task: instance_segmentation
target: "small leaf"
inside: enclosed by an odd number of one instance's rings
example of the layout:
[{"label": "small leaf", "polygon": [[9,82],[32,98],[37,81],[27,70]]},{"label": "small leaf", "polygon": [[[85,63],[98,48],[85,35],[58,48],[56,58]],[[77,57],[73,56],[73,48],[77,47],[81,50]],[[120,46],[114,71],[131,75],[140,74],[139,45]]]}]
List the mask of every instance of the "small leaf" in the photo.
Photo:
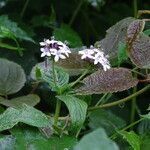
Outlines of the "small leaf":
[{"label": "small leaf", "polygon": [[108,138],[105,132],[102,128],[100,128],[84,136],[74,148],[73,150],[119,150],[118,146],[112,141]]},{"label": "small leaf", "polygon": [[150,119],[150,111],[149,113],[145,115],[141,115],[142,117],[146,119]]},{"label": "small leaf", "polygon": [[60,28],[58,28],[54,29],[54,30],[53,34],[56,39],[62,41],[63,43],[66,39],[68,43],[69,41],[69,45],[72,47],[78,47],[82,46],[82,42],[80,37],[79,36],[74,30],[69,27],[69,25],[63,24],[62,24]]},{"label": "small leaf", "polygon": [[150,29],[148,29],[144,31],[144,35],[145,34],[149,36],[150,36]]},{"label": "small leaf", "polygon": [[10,100],[4,99],[2,101],[0,97],[0,104],[7,106],[7,107],[20,108],[24,105],[22,104],[25,104],[31,106],[35,106],[38,102],[39,104],[40,99],[38,95],[32,94],[28,94],[30,95],[18,97]]},{"label": "small leaf", "polygon": [[30,106],[28,106],[24,104],[24,106],[20,109],[8,108],[4,113],[0,115],[0,131],[6,130],[11,128],[17,124],[19,123],[17,122],[22,122],[29,125],[37,127],[44,127],[49,126],[49,121],[45,114],[44,114],[40,111]]},{"label": "small leaf", "polygon": [[9,61],[5,59],[0,59],[0,73],[1,71],[0,76],[0,95],[7,95],[15,93],[19,91],[24,85],[26,81],[26,79],[24,71],[21,66],[11,61]]},{"label": "small leaf", "polygon": [[89,127],[93,129],[93,130],[96,129],[100,127],[104,128],[105,130],[108,135],[112,135],[115,131],[124,127],[125,127],[126,124],[124,120],[120,118],[111,112],[100,109],[98,110],[97,110],[90,112],[89,117]]},{"label": "small leaf", "polygon": [[73,96],[69,95],[64,95],[60,96],[57,96],[57,98],[65,103],[69,111],[71,118],[72,125],[71,130],[73,130],[75,133],[76,131],[74,131],[79,129],[80,129],[84,122],[86,117],[87,105],[85,102]]},{"label": "small leaf", "polygon": [[113,68],[106,71],[100,70],[90,75],[83,80],[83,83],[84,85],[80,87],[80,88],[76,90],[78,93],[85,94],[99,94],[103,93],[114,92],[126,90],[132,87],[137,85],[138,81],[138,80],[132,77],[132,74],[130,70],[129,69],[121,68]]},{"label": "small leaf", "polygon": [[118,63],[119,65],[126,60],[127,60],[128,57],[126,51],[126,44],[122,43],[119,43],[118,50]]},{"label": "small leaf", "polygon": [[139,136],[132,131],[129,132],[125,131],[120,131],[119,134],[121,134],[126,141],[127,139],[127,142],[131,145],[134,150],[142,150],[140,149],[141,141],[141,140]]}]

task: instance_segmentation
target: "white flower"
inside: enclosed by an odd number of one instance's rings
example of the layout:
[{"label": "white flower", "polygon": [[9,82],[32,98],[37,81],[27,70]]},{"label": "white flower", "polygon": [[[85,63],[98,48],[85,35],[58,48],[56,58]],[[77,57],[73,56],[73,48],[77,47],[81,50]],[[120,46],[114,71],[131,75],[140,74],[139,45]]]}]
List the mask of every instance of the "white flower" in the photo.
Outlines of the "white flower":
[{"label": "white flower", "polygon": [[81,59],[85,59],[88,58],[93,59],[93,55],[94,53],[93,49],[84,49],[86,50],[82,50],[78,52],[81,56],[82,54]]},{"label": "white flower", "polygon": [[81,58],[81,59],[85,59],[88,58],[92,60],[93,60],[95,65],[99,63],[101,64],[104,70],[105,71],[109,69],[110,69],[110,64],[108,60],[107,59],[108,56],[104,56],[104,52],[102,51],[99,50],[101,49],[94,48],[93,46],[88,49],[83,50],[78,52],[78,53],[82,55]]},{"label": "white flower", "polygon": [[53,50],[54,51],[50,54],[54,55],[54,59],[56,63],[59,59],[59,58],[64,59],[66,58],[62,53],[60,50],[55,50],[57,49]]},{"label": "white flower", "polygon": [[105,57],[103,52],[100,51],[95,55],[94,60],[94,64],[96,64],[100,63],[102,66],[104,70],[105,71],[109,69],[110,69],[110,64],[106,57]]},{"label": "white flower", "polygon": [[69,57],[69,53],[71,53],[71,52],[68,46],[62,42],[60,41],[58,41],[53,38],[51,40],[47,39],[46,39],[42,42],[40,42],[40,45],[43,47],[40,49],[42,53],[41,56],[41,57],[48,56],[48,57],[52,55],[53,57],[54,55],[54,60],[57,62],[60,58],[62,59],[66,59],[64,58]]}]

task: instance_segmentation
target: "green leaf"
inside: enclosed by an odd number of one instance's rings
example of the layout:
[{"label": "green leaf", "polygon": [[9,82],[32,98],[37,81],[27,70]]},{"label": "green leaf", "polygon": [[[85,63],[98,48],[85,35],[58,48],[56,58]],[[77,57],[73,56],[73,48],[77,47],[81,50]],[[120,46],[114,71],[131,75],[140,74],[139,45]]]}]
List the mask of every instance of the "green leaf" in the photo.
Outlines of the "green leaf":
[{"label": "green leaf", "polygon": [[125,59],[126,61],[128,57],[126,51],[126,44],[122,43],[119,43],[118,50],[118,63],[119,65],[125,61]]},{"label": "green leaf", "polygon": [[67,40],[68,43],[69,41],[69,45],[72,47],[78,47],[82,46],[82,42],[81,39],[77,33],[72,29],[71,29],[69,25],[63,24],[62,24],[60,28],[58,28],[54,29],[54,30],[53,34],[56,39],[61,41],[63,42]]},{"label": "green leaf", "polygon": [[22,108],[20,109],[8,108],[4,113],[0,115],[0,131],[6,130],[11,128],[17,124],[18,122],[22,122],[29,125],[37,127],[45,127],[49,126],[49,121],[45,114],[44,114],[40,111],[30,106],[24,104]]},{"label": "green leaf", "polygon": [[[15,148],[17,148],[14,150],[31,150],[31,149],[38,150],[43,150],[52,149],[59,150],[70,149],[77,143],[77,140],[73,137],[66,136],[62,136],[61,138],[54,136],[48,139],[43,136],[39,131],[31,128],[32,129],[27,129],[21,128],[23,129],[17,128],[11,130],[12,135],[15,136],[16,140]],[[28,149],[27,148],[28,146]]]},{"label": "green leaf", "polygon": [[150,146],[150,133],[149,135],[150,132],[148,132],[148,133],[141,137],[142,138],[141,141],[141,149],[139,150],[149,150]]},{"label": "green leaf", "polygon": [[146,119],[150,119],[150,111],[149,113],[145,115],[141,115],[142,117]]},{"label": "green leaf", "polygon": [[108,138],[104,130],[105,129],[100,128],[84,136],[74,148],[73,150],[119,150],[118,146],[112,141]]},{"label": "green leaf", "polygon": [[125,131],[120,131],[119,134],[121,134],[126,141],[131,145],[134,150],[142,150],[140,149],[141,141],[141,140],[139,136],[132,131],[129,132]]},{"label": "green leaf", "polygon": [[0,37],[2,38],[9,37],[7,38],[12,38],[13,35],[15,38],[19,38],[19,39],[28,41],[33,42],[35,41],[30,37],[29,37],[27,33],[20,28],[18,27],[17,23],[13,22],[14,21],[9,20],[8,16],[5,15],[1,15],[0,18]]},{"label": "green leaf", "polygon": [[150,29],[148,29],[144,31],[144,35],[145,34],[149,36],[150,36]]},{"label": "green leaf", "polygon": [[126,126],[126,125],[125,121],[117,116],[111,112],[100,109],[101,110],[97,110],[90,112],[89,117],[89,127],[93,129],[93,130],[96,129],[100,127],[104,128],[105,130],[108,135],[112,135],[115,131],[122,128]]},{"label": "green leaf", "polygon": [[28,94],[30,95],[18,97],[10,100],[4,99],[2,100],[0,97],[0,104],[4,105],[8,107],[19,108],[21,108],[23,104],[25,104],[31,106],[35,106],[38,102],[39,104],[40,99],[38,95],[32,94]]},{"label": "green leaf", "polygon": [[15,139],[12,135],[8,135],[6,136],[0,137],[0,150],[14,150],[15,140]]},{"label": "green leaf", "polygon": [[21,66],[11,61],[9,61],[5,59],[0,59],[0,73],[1,71],[0,76],[0,95],[7,95],[15,93],[19,91],[24,85],[26,81],[26,79],[24,71]]},{"label": "green leaf", "polygon": [[79,94],[96,94],[107,93],[121,91],[126,90],[132,87],[137,85],[138,81],[138,80],[132,77],[132,74],[130,70],[125,68],[113,68],[106,71],[102,70],[99,70],[83,79],[83,83],[84,85],[80,87],[80,88],[76,90]]},{"label": "green leaf", "polygon": [[57,98],[65,103],[69,111],[71,118],[72,125],[71,130],[75,132],[77,131],[74,131],[80,129],[84,122],[86,117],[87,105],[85,102],[73,96],[69,95],[63,95],[61,96],[57,96]]},{"label": "green leaf", "polygon": [[149,133],[150,133],[150,119],[144,119],[139,123],[138,128],[138,130],[139,134],[144,135],[142,134]]}]

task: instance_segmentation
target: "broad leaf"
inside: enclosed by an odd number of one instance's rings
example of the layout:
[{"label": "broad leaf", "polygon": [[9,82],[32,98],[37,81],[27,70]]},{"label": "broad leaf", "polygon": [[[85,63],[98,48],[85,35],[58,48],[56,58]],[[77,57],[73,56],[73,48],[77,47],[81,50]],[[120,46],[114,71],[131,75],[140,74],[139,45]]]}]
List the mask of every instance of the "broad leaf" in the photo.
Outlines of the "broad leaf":
[{"label": "broad leaf", "polygon": [[150,132],[148,132],[148,133],[141,137],[142,138],[141,141],[141,149],[139,150],[149,150],[150,146],[150,133],[149,135]]},{"label": "broad leaf", "polygon": [[132,131],[129,132],[125,131],[121,131],[119,132],[128,143],[132,146],[133,150],[142,150],[140,149],[141,141],[141,140],[139,136]]},{"label": "broad leaf", "polygon": [[16,38],[17,38],[28,41],[34,42],[34,41],[30,36],[29,37],[27,33],[20,28],[18,27],[17,23],[13,22],[14,21],[9,20],[8,16],[4,15],[3,15],[1,16],[0,17],[0,37],[3,38],[7,38],[5,37],[10,38],[12,38],[12,36]]},{"label": "broad leaf", "polygon": [[148,29],[144,31],[144,35],[145,34],[149,36],[150,36],[150,29]]},{"label": "broad leaf", "polygon": [[99,42],[98,41],[95,45],[102,47],[105,53],[106,54],[110,56],[110,59],[116,58],[118,51],[118,47],[120,42],[123,43],[125,43],[125,41],[127,29],[130,23],[134,20],[136,19],[130,17],[128,18],[126,18],[118,22],[107,30],[106,33],[106,37]]},{"label": "broad leaf", "polygon": [[83,83],[84,85],[80,87],[77,91],[78,93],[85,94],[98,94],[103,93],[114,92],[126,90],[132,87],[137,85],[138,81],[138,80],[132,77],[132,74],[130,70],[129,69],[121,68],[113,68],[106,71],[100,70],[90,75],[83,80]]},{"label": "broad leaf", "polygon": [[150,133],[150,119],[145,119],[141,121],[138,126],[138,130],[139,134],[144,135],[142,134]]},{"label": "broad leaf", "polygon": [[71,118],[72,125],[71,130],[75,132],[77,131],[74,131],[80,129],[84,122],[86,117],[87,105],[85,102],[73,96],[69,95],[63,95],[61,96],[57,96],[57,98],[65,103],[69,111]]},{"label": "broad leaf", "polygon": [[119,150],[118,146],[112,141],[108,138],[105,132],[102,128],[100,128],[84,136],[74,148],[73,150]]},{"label": "broad leaf", "polygon": [[32,94],[28,94],[30,95],[18,97],[10,100],[5,99],[1,99],[0,97],[0,104],[10,107],[16,108],[20,108],[24,105],[22,104],[26,104],[30,106],[35,106],[38,102],[39,104],[40,99],[38,95]]},{"label": "broad leaf", "polygon": [[127,32],[127,38],[126,36],[127,40],[127,44],[129,45],[133,43],[132,42],[136,40],[139,36],[140,32],[141,34],[144,28],[145,24],[146,23],[142,20],[138,20],[140,19],[136,20],[135,20],[132,22],[131,23],[128,27]]},{"label": "broad leaf", "polygon": [[14,150],[15,142],[15,137],[11,136],[12,135],[8,135],[6,136],[0,137],[0,150]]},{"label": "broad leaf", "polygon": [[103,110],[97,110],[90,112],[89,117],[89,127],[94,130],[95,129],[99,128],[100,127],[104,128],[106,132],[108,135],[112,135],[115,131],[124,127],[125,127],[126,124],[125,121],[120,118],[111,112]]},{"label": "broad leaf", "polygon": [[72,47],[78,47],[82,46],[82,42],[81,39],[77,33],[67,25],[66,24],[62,24],[60,28],[58,28],[54,29],[54,30],[53,34],[56,39],[62,41],[63,43],[66,39],[67,41],[68,43],[69,41],[69,45]]},{"label": "broad leaf", "polygon": [[30,106],[28,106],[24,104],[24,106],[20,109],[8,108],[4,113],[0,115],[0,131],[6,130],[11,128],[19,122],[22,122],[29,125],[37,127],[45,127],[49,126],[49,121],[45,114],[44,114],[40,111]]},{"label": "broad leaf", "polygon": [[133,40],[132,44],[128,45],[128,53],[130,58],[134,64],[140,68],[150,68],[150,37],[149,37],[145,35],[141,34],[139,38],[137,38],[134,42]]},{"label": "broad leaf", "polygon": [[21,66],[13,62],[9,61],[5,59],[0,59],[0,95],[7,95],[15,93],[19,91],[24,85],[26,81],[25,75],[24,71]]},{"label": "broad leaf", "polygon": [[146,119],[150,119],[150,111],[148,114],[144,115],[141,116]]},{"label": "broad leaf", "polygon": [[64,136],[61,137],[61,138],[54,136],[48,139],[43,136],[39,131],[31,128],[30,130],[28,129],[22,129],[16,128],[11,130],[12,135],[15,136],[16,139],[15,150],[25,149],[30,150],[32,149],[37,150],[45,150],[49,149],[62,150],[67,149],[71,149],[73,145],[74,145],[78,142],[77,141],[74,137]]}]

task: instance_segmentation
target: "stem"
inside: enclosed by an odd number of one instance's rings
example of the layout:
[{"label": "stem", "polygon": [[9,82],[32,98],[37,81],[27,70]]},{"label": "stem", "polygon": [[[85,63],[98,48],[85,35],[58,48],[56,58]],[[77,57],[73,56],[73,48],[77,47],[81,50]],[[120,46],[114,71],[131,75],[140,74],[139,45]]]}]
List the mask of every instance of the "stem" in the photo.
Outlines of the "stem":
[{"label": "stem", "polygon": [[29,0],[26,0],[26,1],[21,12],[20,17],[23,18],[25,12],[29,2]]},{"label": "stem", "polygon": [[54,120],[54,126],[57,126],[57,124],[60,112],[61,106],[61,101],[57,99],[56,107],[55,111]]},{"label": "stem", "polygon": [[[142,118],[132,123],[119,131],[120,133],[120,131],[124,131],[134,126],[143,120],[145,118]],[[117,132],[110,137],[110,138],[114,140],[117,136],[118,132]]]},{"label": "stem", "polygon": [[110,107],[115,106],[130,100],[134,97],[135,97],[141,94],[150,88],[150,85],[147,85],[147,86],[133,94],[127,97],[117,101],[105,104],[99,106],[91,107],[88,108],[89,111],[96,110],[97,109]]},{"label": "stem", "polygon": [[95,106],[98,106],[108,94],[109,93],[105,93],[96,104]]},{"label": "stem", "polygon": [[137,16],[138,19],[141,15],[146,14],[150,14],[150,10],[139,10]]},{"label": "stem", "polygon": [[75,81],[71,83],[70,82],[70,87],[73,87],[74,86],[81,81],[82,78],[88,73],[88,69],[86,70],[85,70],[81,76]]},{"label": "stem", "polygon": [[71,26],[75,19],[82,5],[84,0],[80,0],[80,1],[72,16],[70,21],[69,22],[70,27]]},{"label": "stem", "polygon": [[137,0],[133,0],[133,5],[134,13],[134,17],[137,18],[137,14],[138,10],[137,5]]}]

